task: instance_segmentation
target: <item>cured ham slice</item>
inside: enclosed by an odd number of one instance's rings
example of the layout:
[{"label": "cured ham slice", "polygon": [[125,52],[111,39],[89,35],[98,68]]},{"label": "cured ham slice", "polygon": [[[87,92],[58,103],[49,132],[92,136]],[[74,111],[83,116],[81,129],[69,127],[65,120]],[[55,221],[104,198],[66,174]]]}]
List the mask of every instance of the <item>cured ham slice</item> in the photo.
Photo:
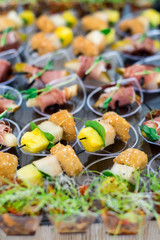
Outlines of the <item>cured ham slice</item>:
[{"label": "cured ham slice", "polygon": [[12,108],[11,112],[12,110],[12,112],[17,110],[19,107],[17,104],[15,104],[14,100],[6,99],[2,97],[0,97],[0,113],[1,113],[9,108]]},{"label": "cured ham slice", "polygon": [[17,139],[13,133],[12,134],[12,129],[8,126],[10,125],[7,125],[5,121],[0,121],[0,144],[5,146],[10,147],[17,146]]},{"label": "cured ham slice", "polygon": [[4,82],[4,81],[8,80],[8,78],[10,75],[12,71],[12,67],[11,63],[5,60],[6,59],[1,59],[3,60],[0,60],[0,82]]},{"label": "cured ham slice", "polygon": [[65,63],[65,66],[67,69],[75,71],[80,78],[84,78],[85,77],[92,80],[95,80],[103,82],[110,82],[110,78],[107,72],[107,63],[102,60],[92,69],[88,75],[85,74],[88,69],[93,66],[95,58],[93,57],[84,56],[80,56],[79,58],[69,61]]},{"label": "cured ham slice", "polygon": [[158,84],[160,83],[160,73],[156,72],[145,74],[144,75],[144,71],[146,71],[150,72],[154,70],[154,67],[145,65],[135,65],[125,68],[123,76],[126,78],[135,77],[143,88],[150,90],[152,89],[153,90],[158,88]]},{"label": "cured ham slice", "polygon": [[[6,39],[6,44],[3,46],[0,45],[0,52],[11,49],[18,49],[18,46],[19,48],[21,42],[20,39],[19,34],[16,32],[12,31],[8,33],[7,32]],[[3,37],[3,34],[0,34],[0,40],[1,42],[1,38]]]},{"label": "cured ham slice", "polygon": [[43,113],[46,107],[56,104],[61,105],[63,105],[67,101],[71,99],[75,96],[77,95],[78,91],[78,85],[73,85],[67,88],[62,89],[64,90],[60,90],[55,88],[46,93],[40,94],[38,97],[30,99],[26,102],[27,107],[33,107],[37,106],[40,107],[40,108]]},{"label": "cured ham slice", "polygon": [[153,118],[153,120],[149,120],[144,123],[143,125],[145,125],[151,128],[157,129],[156,130],[157,134],[160,135],[160,116],[158,117]]},{"label": "cured ham slice", "polygon": [[[42,74],[41,77],[36,79],[36,80],[40,80],[41,78],[41,82],[42,81],[46,84],[50,83],[50,82],[63,77],[69,74],[68,73],[66,70],[49,70],[51,71],[47,71]],[[23,70],[23,71],[28,73],[32,75],[33,76],[42,70],[42,69],[32,66],[31,66],[27,64],[25,64]]]},{"label": "cured ham slice", "polygon": [[56,104],[63,105],[66,101],[65,95],[64,92],[58,89],[54,89],[49,92],[45,94],[41,95],[37,98],[37,102],[42,112],[44,112],[45,108],[48,106],[50,106]]},{"label": "cured ham slice", "polygon": [[[116,108],[116,103],[118,100],[118,104],[120,108],[121,107],[132,103],[135,101],[135,92],[132,86],[127,87],[123,87],[123,86],[116,90],[112,96],[112,100],[109,104],[108,106],[113,110],[117,109]],[[105,89],[106,92],[102,94],[101,95],[96,103],[95,103],[94,107],[102,107],[104,105],[104,101],[109,97],[110,97],[111,93],[115,90],[115,87],[111,87],[113,88],[109,88]]]}]

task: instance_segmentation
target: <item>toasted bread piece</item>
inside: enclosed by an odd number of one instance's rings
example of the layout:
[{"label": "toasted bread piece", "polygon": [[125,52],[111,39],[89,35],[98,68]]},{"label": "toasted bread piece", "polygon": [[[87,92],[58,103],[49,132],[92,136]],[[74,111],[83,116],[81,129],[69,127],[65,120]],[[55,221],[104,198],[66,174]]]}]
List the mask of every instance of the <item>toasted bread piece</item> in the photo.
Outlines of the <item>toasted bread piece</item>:
[{"label": "toasted bread piece", "polygon": [[76,134],[75,123],[74,119],[71,113],[70,113],[66,110],[60,110],[60,111],[51,115],[49,119],[50,121],[62,127],[63,129],[63,138],[61,139],[68,141],[66,142],[74,140],[76,138]]},{"label": "toasted bread piece", "polygon": [[54,31],[55,29],[55,27],[53,23],[47,15],[42,15],[37,19],[36,24],[37,28],[46,33],[50,33]]},{"label": "toasted bread piece", "polygon": [[121,31],[125,32],[130,31],[131,35],[140,33],[144,33],[145,32],[145,28],[143,22],[136,18],[132,18],[132,19],[122,21],[119,26]]},{"label": "toasted bread piece", "polygon": [[18,160],[16,156],[12,154],[1,152],[0,153],[0,186],[6,183],[5,182],[2,178],[7,179],[7,180],[12,181],[14,180],[14,176],[16,172],[18,164]]},{"label": "toasted bread piece", "polygon": [[108,121],[108,123],[112,125],[114,128],[118,137],[124,142],[127,142],[128,141],[130,137],[129,133],[130,125],[127,121],[116,113],[114,112],[108,112],[104,114],[102,118],[104,118],[102,119]]},{"label": "toasted bread piece", "polygon": [[139,150],[139,149],[130,148],[126,150],[119,154],[113,161],[114,163],[123,164],[134,168],[137,169],[143,170],[146,166],[148,162],[148,158],[146,154],[144,152]]},{"label": "toasted bread piece", "polygon": [[78,94],[78,85],[76,84],[73,85],[67,88],[66,87],[64,88],[65,96],[66,100],[70,100],[75,96]]},{"label": "toasted bread piece", "polygon": [[62,168],[66,173],[69,176],[75,176],[79,175],[82,170],[83,167],[82,164],[75,153],[72,147],[68,145],[66,146],[63,145],[59,143],[51,149],[51,154],[54,154],[57,158],[59,161]]},{"label": "toasted bread piece", "polygon": [[82,54],[86,56],[92,57],[97,56],[100,54],[98,47],[89,40],[82,36],[77,36],[73,41],[73,50],[75,55]]},{"label": "toasted bread piece", "polygon": [[106,29],[107,27],[107,22],[95,16],[88,15],[88,16],[83,17],[82,20],[82,25],[84,30],[87,31],[97,30]]},{"label": "toasted bread piece", "polygon": [[79,69],[81,64],[78,58],[77,59],[73,59],[69,61],[65,62],[64,67],[75,72],[77,72]]}]

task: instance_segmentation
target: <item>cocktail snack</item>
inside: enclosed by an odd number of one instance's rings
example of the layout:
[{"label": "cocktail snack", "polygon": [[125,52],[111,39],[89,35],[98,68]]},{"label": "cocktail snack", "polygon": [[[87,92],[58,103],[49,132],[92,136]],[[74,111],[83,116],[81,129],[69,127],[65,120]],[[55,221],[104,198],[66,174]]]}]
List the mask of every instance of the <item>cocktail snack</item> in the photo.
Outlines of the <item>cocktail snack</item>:
[{"label": "cocktail snack", "polygon": [[7,147],[13,147],[17,146],[17,137],[12,133],[12,129],[11,128],[7,122],[8,121],[2,120],[0,120],[0,144]]},{"label": "cocktail snack", "polygon": [[132,77],[136,78],[142,88],[148,90],[156,90],[159,88],[160,84],[160,70],[158,66],[156,67],[153,66],[136,64],[125,68],[118,68],[117,71],[119,74],[123,75],[124,78],[132,78]]},{"label": "cocktail snack", "polygon": [[53,32],[57,27],[64,26],[73,27],[77,24],[77,20],[73,13],[70,11],[66,11],[62,14],[54,14],[49,16],[44,14],[39,17],[36,21],[36,24],[37,28],[41,30],[42,32],[49,33]]},{"label": "cocktail snack", "polygon": [[77,95],[78,91],[78,85],[76,84],[69,87],[65,87],[63,90],[57,89],[59,88],[54,88],[50,90],[45,93],[45,92],[41,94],[34,98],[31,98],[27,100],[26,105],[28,107],[40,107],[41,111],[44,112],[47,107],[57,104],[61,106],[63,106],[66,102],[70,100]]},{"label": "cocktail snack", "polygon": [[63,140],[70,141],[74,140],[76,137],[75,122],[73,117],[71,113],[70,113],[66,110],[60,110],[59,112],[55,113],[50,116],[49,120],[54,123],[63,128]]},{"label": "cocktail snack", "polygon": [[[3,42],[3,44],[0,44],[0,52],[7,51],[5,50],[15,49],[17,50],[20,46],[20,45],[22,42],[21,38],[21,34],[15,31],[11,30],[12,31],[7,32],[5,38],[4,38],[4,34],[2,32],[0,35],[0,42]],[[6,39],[4,40],[2,39]]]},{"label": "cocktail snack", "polygon": [[148,162],[148,158],[146,154],[143,152],[137,149],[131,148],[129,149],[128,149],[119,154],[113,161],[115,162],[113,163],[123,164],[134,168],[137,169],[143,170],[146,166]]},{"label": "cocktail snack", "polygon": [[18,160],[16,156],[12,154],[1,152],[0,153],[0,186],[4,184],[8,184],[5,181],[5,179],[9,181],[13,182],[14,178],[17,168],[18,164]]},{"label": "cocktail snack", "polygon": [[104,114],[102,118],[104,120],[113,126],[115,130],[117,135],[123,142],[127,142],[128,141],[130,137],[129,134],[130,124],[123,118],[116,113],[114,112],[108,112]]},{"label": "cocktail snack", "polygon": [[56,147],[55,145],[51,150],[51,154],[55,155],[60,163],[61,167],[62,167],[63,171],[65,171],[68,176],[76,176],[80,174],[82,170],[83,167],[80,161],[74,151],[72,147],[68,145],[67,146],[61,145],[63,144],[58,143]]},{"label": "cocktail snack", "polygon": [[[111,80],[108,74],[107,69],[107,62],[106,62],[102,59],[103,60],[99,61],[97,65],[92,69],[91,68],[93,65],[96,60],[96,58],[95,57],[81,56],[77,58],[66,62],[64,65],[66,69],[74,71],[80,78],[85,79],[83,78],[95,80],[97,81],[106,83],[111,82]],[[86,75],[88,69],[88,72],[91,69],[91,70],[88,75],[87,73]]]},{"label": "cocktail snack", "polygon": [[131,37],[127,37],[122,40],[118,41],[111,46],[112,50],[114,50],[122,52],[125,54],[131,55],[139,57],[146,57],[151,56],[159,52],[160,48],[160,44],[159,40],[153,39],[149,37],[146,36],[148,35],[140,34],[136,34]]},{"label": "cocktail snack", "polygon": [[71,29],[67,27],[63,26],[57,28],[54,33],[47,34],[43,32],[39,32],[34,34],[31,39],[30,43],[33,50],[37,51],[38,54],[41,55],[51,52],[55,51],[63,47],[65,47],[72,43],[73,37],[73,33]]}]

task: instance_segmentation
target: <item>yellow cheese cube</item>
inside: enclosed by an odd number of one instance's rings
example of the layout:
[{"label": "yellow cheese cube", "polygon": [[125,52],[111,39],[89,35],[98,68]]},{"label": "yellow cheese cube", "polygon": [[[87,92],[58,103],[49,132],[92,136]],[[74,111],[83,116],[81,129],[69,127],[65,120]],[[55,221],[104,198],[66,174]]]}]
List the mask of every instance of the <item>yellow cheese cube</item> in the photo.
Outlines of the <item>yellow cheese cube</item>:
[{"label": "yellow cheese cube", "polygon": [[21,141],[21,145],[26,145],[23,148],[24,151],[33,153],[37,153],[46,149],[49,143],[49,142],[43,133],[37,128],[36,128],[31,132],[26,132],[22,137]]},{"label": "yellow cheese cube", "polygon": [[[90,152],[94,152],[100,150],[103,146],[103,141],[101,137],[98,133],[97,131],[90,127],[86,127],[88,128],[83,128],[80,132],[78,138],[79,140],[82,144],[86,151]],[[82,139],[85,138],[87,139]]]},{"label": "yellow cheese cube", "polygon": [[17,178],[23,182],[27,183],[28,184],[39,185],[43,183],[43,178],[41,174],[34,165],[30,164],[28,165],[27,165],[23,167],[17,171]]}]

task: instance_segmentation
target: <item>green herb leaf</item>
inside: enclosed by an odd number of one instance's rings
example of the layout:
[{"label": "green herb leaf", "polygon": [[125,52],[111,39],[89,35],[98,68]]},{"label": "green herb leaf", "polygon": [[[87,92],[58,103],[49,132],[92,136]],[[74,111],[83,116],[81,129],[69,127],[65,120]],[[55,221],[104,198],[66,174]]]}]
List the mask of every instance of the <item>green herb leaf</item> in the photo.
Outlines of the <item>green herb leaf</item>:
[{"label": "green herb leaf", "polygon": [[11,109],[12,111],[12,108],[8,108],[8,109],[1,113],[0,115],[0,119],[4,118],[5,116],[6,118],[6,113],[10,111]]},{"label": "green herb leaf", "polygon": [[31,82],[42,75],[47,71],[53,70],[54,68],[53,63],[54,62],[51,61],[47,62],[47,63],[43,69],[36,74],[29,78],[30,83]]},{"label": "green herb leaf", "polygon": [[71,28],[72,27],[72,23],[68,21],[67,20],[66,25],[67,27]]},{"label": "green herb leaf", "polygon": [[1,95],[2,97],[7,99],[14,100],[17,98],[13,95],[8,91],[9,92],[4,93],[6,94]]},{"label": "green herb leaf", "polygon": [[108,35],[111,31],[111,29],[104,29],[99,32],[103,33],[104,35]]},{"label": "green herb leaf", "polygon": [[85,75],[87,75],[97,66],[100,61],[102,61],[103,57],[101,55],[95,59],[92,65],[85,73]]},{"label": "green herb leaf", "polygon": [[139,44],[140,43],[144,42],[145,38],[146,40],[147,34],[145,33],[143,34],[142,34],[138,40]]},{"label": "green herb leaf", "polygon": [[32,131],[37,128],[37,126],[34,122],[30,122],[30,126],[32,130]]},{"label": "green herb leaf", "polygon": [[2,32],[1,43],[1,45],[2,47],[6,45],[6,37],[8,32],[12,31],[12,27],[10,27],[6,29]]},{"label": "green herb leaf", "polygon": [[103,126],[99,123],[96,121],[87,121],[85,125],[85,127],[91,127],[96,130],[101,137],[103,141],[104,146],[105,148],[105,130]]},{"label": "green herb leaf", "polygon": [[28,20],[26,18],[22,18],[22,20],[24,24],[24,25],[28,25]]},{"label": "green herb leaf", "polygon": [[145,133],[149,140],[154,141],[156,141],[160,139],[160,135],[157,134],[156,129],[149,127],[146,125],[141,126],[143,127],[139,126],[141,130],[141,131]]},{"label": "green herb leaf", "polygon": [[50,91],[51,90],[51,86],[50,85],[46,85],[46,87],[42,89],[32,88],[25,90],[21,91],[22,94],[24,94],[23,99],[27,99],[27,100],[32,98],[36,98],[39,92],[40,93],[45,93]]},{"label": "green herb leaf", "polygon": [[155,66],[154,71],[160,73],[160,68],[156,67]]},{"label": "green herb leaf", "polygon": [[103,173],[104,175],[108,177],[113,176],[115,175],[109,170],[105,170]]},{"label": "green herb leaf", "polygon": [[54,136],[48,132],[45,132],[40,129],[34,122],[30,122],[30,126],[32,130],[32,131],[37,128],[42,132],[49,142],[49,144],[47,148],[48,149],[52,148],[54,146],[53,139],[54,141]]},{"label": "green herb leaf", "polygon": [[108,106],[111,101],[112,101],[112,98],[113,94],[118,90],[116,89],[120,87],[120,80],[118,84],[117,82],[117,85],[116,85],[114,90],[113,91],[107,99],[106,98],[102,107],[100,108],[105,109],[106,109],[106,112],[108,110]]}]

